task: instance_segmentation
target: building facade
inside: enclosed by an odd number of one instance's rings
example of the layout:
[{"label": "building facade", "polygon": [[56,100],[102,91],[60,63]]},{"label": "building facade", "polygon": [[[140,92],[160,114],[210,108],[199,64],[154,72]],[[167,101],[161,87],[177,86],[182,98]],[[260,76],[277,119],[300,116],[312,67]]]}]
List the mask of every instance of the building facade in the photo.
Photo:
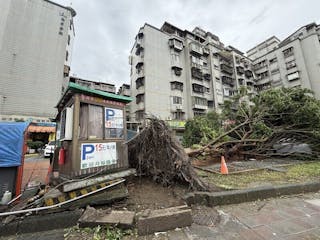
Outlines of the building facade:
[{"label": "building facade", "polygon": [[197,27],[191,32],[187,30],[182,30],[166,22],[159,29],[146,23],[138,32],[129,59],[131,67],[131,96],[136,100],[131,103],[130,117],[132,121],[140,121],[147,115],[153,115],[165,120],[186,120],[213,110],[219,111],[222,104],[245,87],[248,95],[253,95],[270,88],[289,87],[300,87],[312,90],[316,98],[320,99],[320,27],[315,22],[302,27],[282,41],[274,36],[257,45],[245,54],[232,46],[225,46],[218,37]]},{"label": "building facade", "polygon": [[274,36],[259,44],[247,52],[247,56],[253,61],[255,73],[257,77],[256,87],[257,91],[260,91],[271,88],[285,87],[289,88],[294,87],[300,87],[309,89],[313,91],[316,98],[320,100],[320,26],[315,23],[312,23],[302,27],[282,41],[275,37]]},{"label": "building facade", "polygon": [[131,103],[130,117],[132,121],[140,121],[147,115],[153,115],[165,120],[186,120],[198,115],[202,115],[213,110],[219,110],[224,101],[237,93],[242,86],[247,86],[250,92],[254,93],[254,76],[250,59],[245,57],[243,53],[231,46],[225,47],[218,37],[197,27],[191,32],[187,30],[182,30],[166,22],[160,29],[156,28],[146,23],[139,31],[137,35],[129,58],[129,62],[131,66],[131,96],[136,100]]},{"label": "building facade", "polygon": [[73,9],[59,5],[48,0],[30,0],[26,1],[18,0],[1,0],[0,16],[0,121],[31,120],[38,122],[46,122],[56,114],[55,106],[59,99],[68,80],[72,55],[72,47],[75,34],[74,30],[73,17],[77,14]]}]

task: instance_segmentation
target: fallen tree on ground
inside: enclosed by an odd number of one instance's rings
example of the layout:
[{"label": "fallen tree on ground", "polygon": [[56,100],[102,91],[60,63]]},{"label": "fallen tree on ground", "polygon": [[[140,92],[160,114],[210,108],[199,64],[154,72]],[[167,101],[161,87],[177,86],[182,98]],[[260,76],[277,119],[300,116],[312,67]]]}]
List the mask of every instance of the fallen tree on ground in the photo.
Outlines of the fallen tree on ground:
[{"label": "fallen tree on ground", "polygon": [[148,120],[146,127],[141,132],[128,142],[128,149],[130,165],[137,169],[137,174],[140,175],[152,176],[155,181],[167,186],[173,184],[177,181],[187,182],[192,189],[203,190],[210,190],[209,186],[200,180],[192,166],[188,156],[181,145],[175,137],[164,121],[153,118]]},{"label": "fallen tree on ground", "polygon": [[[241,96],[233,102],[226,102],[222,114],[216,115],[213,121],[222,123],[220,129],[214,128],[212,129],[202,128],[214,132],[220,131],[219,135],[212,138],[206,138],[211,134],[205,133],[197,133],[205,138],[201,138],[202,148],[191,152],[189,156],[197,156],[200,154],[225,155],[228,159],[235,156],[250,157],[282,157],[286,156],[305,157],[317,157],[320,153],[320,101],[314,98],[309,90],[297,88],[289,89],[274,89],[264,92],[249,101],[240,102]],[[193,125],[186,123],[187,128],[185,132],[192,131],[187,127]]]}]

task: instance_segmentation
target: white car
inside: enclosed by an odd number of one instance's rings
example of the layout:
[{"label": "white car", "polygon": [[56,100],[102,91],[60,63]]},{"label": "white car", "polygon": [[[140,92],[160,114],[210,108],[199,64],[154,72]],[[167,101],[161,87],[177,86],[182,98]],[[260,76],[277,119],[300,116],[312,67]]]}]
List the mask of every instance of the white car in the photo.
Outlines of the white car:
[{"label": "white car", "polygon": [[44,151],[44,157],[50,157],[50,154],[53,154],[56,147],[56,143],[55,141],[51,141],[47,144],[46,145]]}]

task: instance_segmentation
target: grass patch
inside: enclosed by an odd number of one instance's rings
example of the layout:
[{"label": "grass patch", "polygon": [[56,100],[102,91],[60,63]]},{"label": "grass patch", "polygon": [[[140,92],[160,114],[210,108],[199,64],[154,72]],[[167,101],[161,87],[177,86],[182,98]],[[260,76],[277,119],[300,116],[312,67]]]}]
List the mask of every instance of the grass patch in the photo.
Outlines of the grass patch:
[{"label": "grass patch", "polygon": [[315,162],[311,163],[305,163],[287,167],[287,172],[279,172],[267,170],[263,170],[238,174],[222,175],[210,173],[204,171],[198,170],[199,176],[205,178],[204,180],[221,187],[227,189],[241,189],[258,186],[265,185],[277,185],[289,183],[299,183],[318,180],[320,179],[320,162]]},{"label": "grass patch", "polygon": [[71,240],[76,240],[80,239],[87,240],[120,240],[126,237],[129,237],[129,239],[133,239],[137,237],[137,232],[134,230],[123,230],[119,228],[115,227],[107,226],[99,226],[92,228],[80,228],[77,226],[67,229],[65,229],[64,239]]}]

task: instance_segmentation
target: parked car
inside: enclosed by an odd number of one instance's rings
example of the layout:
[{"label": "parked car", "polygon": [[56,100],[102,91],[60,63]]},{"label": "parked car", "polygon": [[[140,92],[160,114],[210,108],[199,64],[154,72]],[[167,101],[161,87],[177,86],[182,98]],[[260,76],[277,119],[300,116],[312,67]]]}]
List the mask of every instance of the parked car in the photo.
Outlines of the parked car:
[{"label": "parked car", "polygon": [[50,157],[50,154],[53,154],[55,149],[57,146],[57,142],[55,141],[50,141],[49,143],[45,145],[44,152],[44,157]]}]

